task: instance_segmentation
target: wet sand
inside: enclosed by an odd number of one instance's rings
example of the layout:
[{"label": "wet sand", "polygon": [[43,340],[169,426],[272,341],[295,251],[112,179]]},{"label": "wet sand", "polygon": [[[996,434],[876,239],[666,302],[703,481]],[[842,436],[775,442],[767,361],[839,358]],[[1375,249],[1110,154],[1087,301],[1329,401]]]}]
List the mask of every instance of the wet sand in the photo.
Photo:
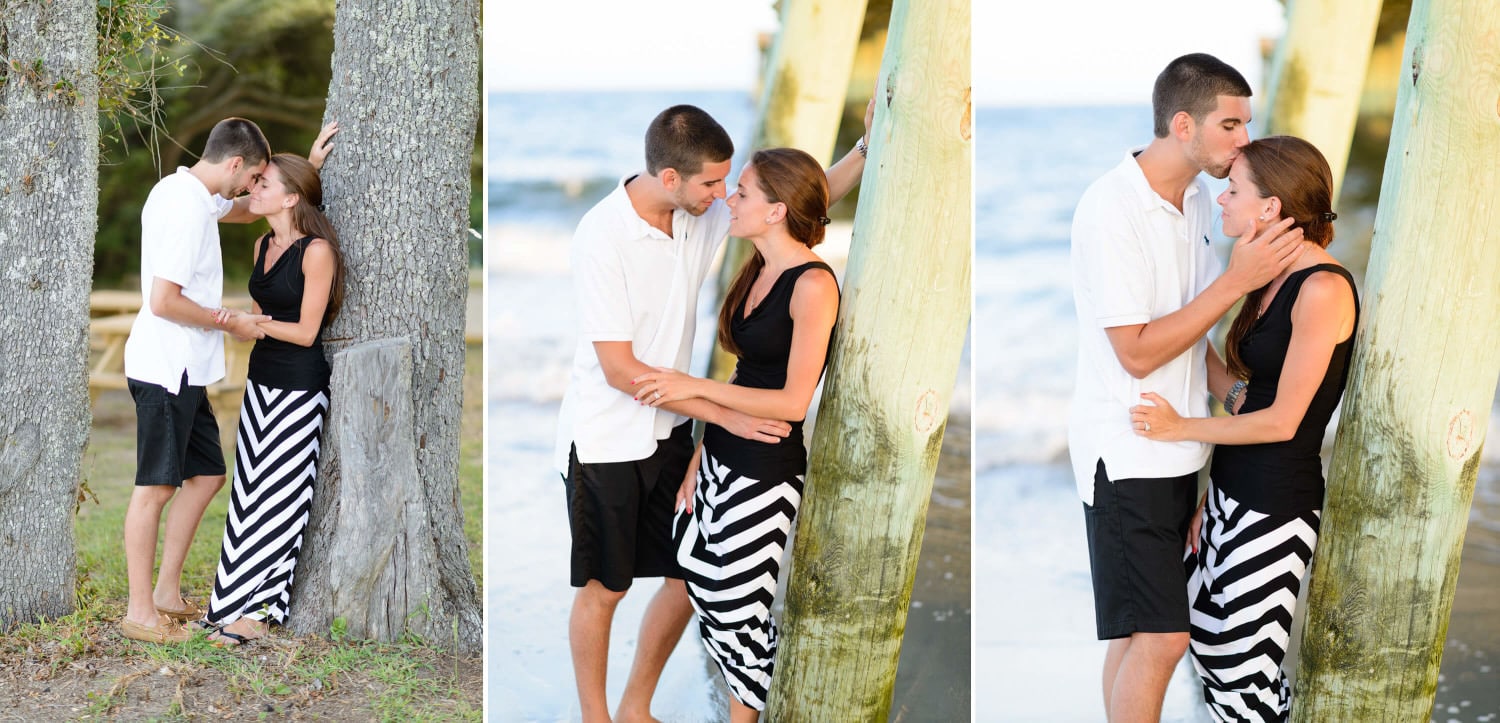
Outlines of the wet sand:
[{"label": "wet sand", "polygon": [[966,721],[970,719],[971,664],[971,486],[970,453],[971,432],[968,416],[953,415],[949,419],[932,494],[898,669],[890,720],[913,723],[921,721]]}]

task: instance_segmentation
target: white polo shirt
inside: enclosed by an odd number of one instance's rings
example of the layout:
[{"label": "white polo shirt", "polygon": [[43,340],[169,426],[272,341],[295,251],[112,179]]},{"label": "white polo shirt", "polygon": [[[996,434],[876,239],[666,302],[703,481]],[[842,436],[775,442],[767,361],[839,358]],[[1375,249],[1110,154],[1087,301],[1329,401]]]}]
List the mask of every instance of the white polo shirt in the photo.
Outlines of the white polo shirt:
[{"label": "white polo shirt", "polygon": [[153,279],[161,278],[179,285],[185,297],[209,309],[222,306],[223,276],[218,221],[233,208],[233,202],[213,193],[185,167],[178,167],[177,172],[160,180],[151,191],[142,210],[141,281],[143,304],[134,322],[124,350],[125,375],[132,379],[161,386],[176,395],[184,370],[191,386],[206,386],[225,377],[224,343],[222,331],[183,326],[152,314],[150,301]]},{"label": "white polo shirt", "polygon": [[566,475],[570,448],[575,444],[580,463],[600,463],[630,461],[648,458],[684,417],[637,403],[632,396],[609,386],[592,344],[599,341],[631,341],[635,357],[646,364],[687,371],[691,362],[699,291],[729,230],[728,206],[719,199],[700,217],[679,209],[674,212],[670,237],[646,222],[635,210],[624,187],[628,177],[583,217],[576,229],[570,254],[579,333],[568,387],[562,403],[555,452],[556,469]]},{"label": "white polo shirt", "polygon": [[1171,477],[1195,472],[1205,465],[1211,446],[1200,442],[1159,442],[1135,435],[1130,424],[1129,407],[1138,404],[1142,392],[1154,392],[1167,399],[1183,417],[1209,416],[1205,357],[1208,343],[1205,338],[1143,379],[1135,379],[1120,365],[1104,329],[1145,323],[1177,311],[1205,289],[1219,273],[1219,262],[1208,240],[1212,218],[1210,198],[1201,177],[1186,188],[1181,212],[1151,189],[1135,157],[1137,148],[1087,189],[1078,204],[1072,224],[1071,267],[1079,334],[1077,374],[1069,424],[1069,445],[1077,489],[1084,502],[1092,504],[1096,463],[1103,458],[1110,480]]}]

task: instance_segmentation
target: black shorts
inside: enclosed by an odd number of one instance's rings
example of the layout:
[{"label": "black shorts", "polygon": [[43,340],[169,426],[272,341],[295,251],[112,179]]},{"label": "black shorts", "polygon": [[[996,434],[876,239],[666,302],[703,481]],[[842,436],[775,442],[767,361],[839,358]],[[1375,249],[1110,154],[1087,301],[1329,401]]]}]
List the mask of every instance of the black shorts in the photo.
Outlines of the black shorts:
[{"label": "black shorts", "polygon": [[646,459],[625,462],[584,464],[578,461],[575,448],[570,451],[569,473],[564,479],[572,538],[571,561],[571,586],[583,587],[593,578],[610,590],[621,593],[629,588],[634,578],[650,577],[682,578],[672,542],[672,524],[676,495],[685,476],[694,449],[690,422],[678,425],[667,440],[659,440],[656,451]]},{"label": "black shorts", "polygon": [[1186,540],[1197,494],[1197,473],[1171,478],[1126,479],[1109,481],[1102,459],[1096,467],[1093,505],[1084,504],[1094,595],[1098,638],[1102,640],[1127,637],[1136,632],[1151,633],[1189,632],[1190,628],[1187,592]]},{"label": "black shorts", "polygon": [[129,390],[135,402],[137,425],[137,470],[135,484],[143,486],[160,485],[181,486],[184,480],[198,476],[222,476],[226,474],[226,466],[219,439],[219,430],[203,386],[188,386],[185,372],[178,393],[173,395],[160,385],[127,379]]}]

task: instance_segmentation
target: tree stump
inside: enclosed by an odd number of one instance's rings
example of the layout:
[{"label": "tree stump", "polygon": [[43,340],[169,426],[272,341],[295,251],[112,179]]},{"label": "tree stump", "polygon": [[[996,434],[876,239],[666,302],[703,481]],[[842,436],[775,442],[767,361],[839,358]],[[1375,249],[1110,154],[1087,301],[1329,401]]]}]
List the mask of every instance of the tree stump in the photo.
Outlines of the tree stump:
[{"label": "tree stump", "polygon": [[[298,615],[309,614],[332,621],[342,619],[348,636],[384,641],[397,640],[409,625],[430,636],[434,631],[424,628],[425,612],[437,583],[435,572],[437,556],[417,468],[413,429],[411,344],[403,338],[362,343],[334,355],[329,424],[342,474],[335,488],[317,490],[323,501],[320,529],[327,537],[328,596],[321,601],[299,600]],[[326,609],[304,607],[326,603]]]}]

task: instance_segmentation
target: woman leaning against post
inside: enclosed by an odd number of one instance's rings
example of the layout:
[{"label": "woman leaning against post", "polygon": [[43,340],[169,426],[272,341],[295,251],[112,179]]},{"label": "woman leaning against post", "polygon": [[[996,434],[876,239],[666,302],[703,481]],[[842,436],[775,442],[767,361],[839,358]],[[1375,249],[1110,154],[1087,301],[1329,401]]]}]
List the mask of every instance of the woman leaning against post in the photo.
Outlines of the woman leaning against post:
[{"label": "woman leaning against post", "polygon": [[825,365],[839,303],[839,290],[832,269],[811,250],[824,239],[829,193],[824,171],[812,156],[792,148],[758,150],[740,176],[738,189],[726,199],[731,211],[730,235],[750,240],[756,249],[732,283],[719,317],[719,343],[738,358],[732,382],[722,383],[663,369],[638,377],[637,400],[654,405],[698,396],[749,415],[792,422],[790,435],[774,444],[741,439],[710,423],[679,491],[673,541],[706,650],[722,671],[731,695],[731,721],[754,721],[764,707],[776,650],[777,629],[771,615],[780,564],[800,501],[807,461],[801,426]]},{"label": "woman leaning against post", "polygon": [[1194,440],[1215,444],[1209,487],[1189,535],[1190,652],[1211,712],[1217,720],[1286,720],[1292,691],[1282,670],[1296,599],[1317,541],[1324,491],[1320,454],[1324,431],[1344,390],[1358,316],[1358,298],[1351,274],[1325,250],[1333,238],[1332,175],[1325,159],[1310,143],[1294,137],[1276,136],[1255,141],[1242,148],[1229,173],[1229,188],[1219,197],[1226,236],[1254,235],[1288,217],[1304,231],[1304,254],[1270,283],[1248,295],[1227,336],[1225,362],[1209,354],[1210,387],[1233,415],[1213,418],[1181,418],[1163,398],[1151,393],[1141,395],[1147,403],[1131,408],[1135,433],[1163,441]]}]

